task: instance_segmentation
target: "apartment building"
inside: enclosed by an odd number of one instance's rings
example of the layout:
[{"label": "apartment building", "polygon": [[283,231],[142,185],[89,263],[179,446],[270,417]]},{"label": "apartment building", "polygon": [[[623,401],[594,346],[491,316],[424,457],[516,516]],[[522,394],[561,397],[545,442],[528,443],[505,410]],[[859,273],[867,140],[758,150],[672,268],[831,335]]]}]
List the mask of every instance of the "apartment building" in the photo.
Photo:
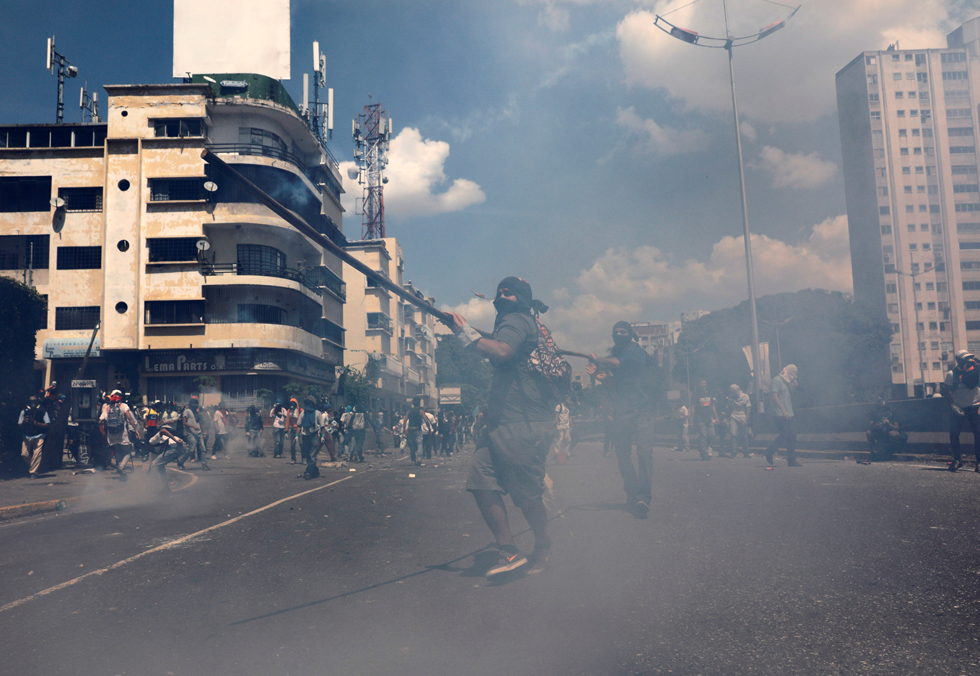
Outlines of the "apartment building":
[{"label": "apartment building", "polygon": [[977,98],[980,93],[980,21],[977,17],[949,34],[946,49],[897,49],[863,52],[837,74],[836,78],[855,301],[887,315],[894,331],[888,358],[895,394],[928,395],[943,378],[945,362],[957,348],[980,351],[980,193],[977,156]]},{"label": "apartment building", "polygon": [[108,113],[100,124],[0,125],[0,273],[32,283],[48,302],[47,324],[38,335],[37,358],[48,380],[71,381],[95,327],[99,327],[87,375],[105,389],[121,387],[152,399],[184,400],[209,382],[226,398],[244,405],[264,390],[280,395],[292,383],[330,388],[343,361],[345,288],[340,261],[280,218],[201,158],[206,147],[309,223],[317,231],[343,247],[341,181],[336,161],[317,139],[279,82],[259,74],[201,74],[182,84],[106,86]]},{"label": "apartment building", "polygon": [[[436,320],[413,305],[401,299],[348,265],[344,265],[344,278],[348,283],[348,297],[345,317],[347,364],[363,369],[373,360],[372,371],[378,373],[375,408],[391,412],[404,412],[413,398],[419,398],[424,405],[435,408],[438,402],[438,391],[436,387],[435,336]],[[405,280],[405,263],[402,249],[396,238],[389,237],[383,239],[351,241],[346,250],[358,260],[422,300],[434,305],[435,299],[426,297]]]}]

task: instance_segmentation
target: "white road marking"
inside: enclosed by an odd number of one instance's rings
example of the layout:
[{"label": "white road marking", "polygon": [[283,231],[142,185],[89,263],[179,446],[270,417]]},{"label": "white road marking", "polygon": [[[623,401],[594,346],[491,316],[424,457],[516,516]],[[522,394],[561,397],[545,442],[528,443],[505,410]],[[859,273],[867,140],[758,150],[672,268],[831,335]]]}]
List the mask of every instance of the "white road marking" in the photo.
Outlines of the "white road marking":
[{"label": "white road marking", "polygon": [[253,515],[257,514],[294,499],[310,494],[353,478],[353,476],[348,476],[331,483],[281,499],[262,507],[191,534],[184,536],[147,550],[128,558],[41,591],[19,600],[12,602],[0,607],[0,613],[10,610],[35,599],[74,585],[87,578],[94,575],[101,575],[109,571],[135,561],[145,556],[177,546],[207,533],[232,524]]}]

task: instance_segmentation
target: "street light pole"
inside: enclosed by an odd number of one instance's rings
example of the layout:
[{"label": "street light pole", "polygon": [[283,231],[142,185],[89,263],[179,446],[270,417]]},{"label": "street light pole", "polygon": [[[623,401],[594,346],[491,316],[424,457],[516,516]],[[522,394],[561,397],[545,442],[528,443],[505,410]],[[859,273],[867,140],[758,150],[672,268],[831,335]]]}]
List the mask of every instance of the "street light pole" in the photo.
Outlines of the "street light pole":
[{"label": "street light pole", "polygon": [[765,406],[762,394],[762,374],[757,309],[754,281],[754,272],[747,207],[747,200],[745,184],[743,154],[735,85],[733,58],[733,44],[728,20],[727,0],[723,0],[723,4],[727,42],[725,46],[728,57],[736,142],[740,185],[747,281],[752,338],[753,373],[759,412],[764,412]]}]

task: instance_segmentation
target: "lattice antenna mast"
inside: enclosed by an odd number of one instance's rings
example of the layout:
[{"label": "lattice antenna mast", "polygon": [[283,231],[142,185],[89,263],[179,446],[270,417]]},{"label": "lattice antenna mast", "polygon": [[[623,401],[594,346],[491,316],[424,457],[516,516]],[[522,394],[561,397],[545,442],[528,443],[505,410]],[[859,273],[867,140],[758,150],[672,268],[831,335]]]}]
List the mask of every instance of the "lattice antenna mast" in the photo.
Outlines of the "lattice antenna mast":
[{"label": "lattice antenna mast", "polygon": [[301,112],[305,118],[311,131],[321,144],[325,145],[327,141],[332,139],[333,121],[333,106],[334,91],[331,87],[327,89],[327,101],[324,105],[320,100],[320,90],[326,87],[326,56],[320,52],[318,41],[313,43],[314,72],[313,77],[313,97],[312,102],[309,95],[309,76],[305,72],[303,76],[303,103],[301,107]]},{"label": "lattice antenna mast", "polygon": [[362,239],[379,239],[385,237],[383,186],[389,182],[383,173],[388,161],[389,142],[393,128],[393,123],[379,103],[365,105],[364,110],[352,123],[352,133],[355,146],[353,155],[358,169],[350,169],[348,174],[351,179],[356,178],[364,188],[363,196],[360,201],[358,213],[362,214]]}]

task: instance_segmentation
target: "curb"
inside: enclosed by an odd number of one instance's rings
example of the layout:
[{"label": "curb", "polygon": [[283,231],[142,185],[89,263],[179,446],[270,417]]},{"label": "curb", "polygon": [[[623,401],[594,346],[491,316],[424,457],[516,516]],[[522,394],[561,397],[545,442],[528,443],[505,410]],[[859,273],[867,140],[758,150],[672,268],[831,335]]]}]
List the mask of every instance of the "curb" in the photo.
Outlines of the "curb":
[{"label": "curb", "polygon": [[60,511],[66,509],[70,503],[76,502],[81,498],[75,497],[76,498],[56,499],[44,501],[4,507],[0,507],[0,520],[6,520],[38,513],[50,511]]}]

